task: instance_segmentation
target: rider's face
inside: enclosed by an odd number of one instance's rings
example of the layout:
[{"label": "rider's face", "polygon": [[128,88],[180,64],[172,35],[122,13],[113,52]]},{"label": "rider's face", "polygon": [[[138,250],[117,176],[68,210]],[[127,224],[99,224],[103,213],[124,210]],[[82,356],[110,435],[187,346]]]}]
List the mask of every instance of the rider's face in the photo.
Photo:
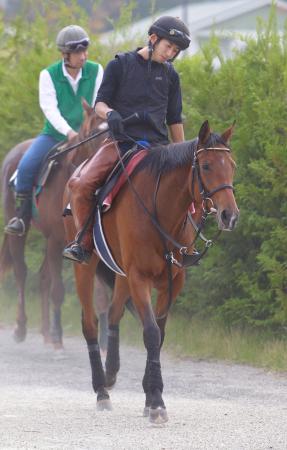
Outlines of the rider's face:
[{"label": "rider's face", "polygon": [[[166,39],[159,39],[161,40],[155,44],[154,50],[152,56],[152,60],[157,62],[159,63],[163,63],[169,60],[171,60],[177,55],[180,50],[178,46],[171,42]],[[157,36],[155,41],[156,42],[157,38]]]},{"label": "rider's face", "polygon": [[88,51],[87,50],[83,50],[75,53],[70,53],[69,56],[69,61],[70,65],[74,68],[81,69],[85,63],[87,59],[88,55]]}]

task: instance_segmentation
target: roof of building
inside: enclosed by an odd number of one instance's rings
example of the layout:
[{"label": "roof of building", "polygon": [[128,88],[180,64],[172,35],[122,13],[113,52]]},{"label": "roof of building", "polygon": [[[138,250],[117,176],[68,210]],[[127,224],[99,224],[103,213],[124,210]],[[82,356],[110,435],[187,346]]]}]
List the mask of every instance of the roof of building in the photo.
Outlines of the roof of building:
[{"label": "roof of building", "polygon": [[[168,15],[180,17],[184,21],[187,23],[192,33],[196,32],[198,30],[219,25],[226,21],[245,14],[253,12],[263,7],[272,5],[272,0],[221,0],[223,1],[215,2],[211,1],[188,4],[184,4],[172,8],[154,16],[155,17],[150,16],[136,22],[129,27],[127,35],[130,37],[141,33],[146,35],[148,29],[151,23],[160,15]],[[280,12],[287,13],[287,1],[278,0],[275,5]]]}]

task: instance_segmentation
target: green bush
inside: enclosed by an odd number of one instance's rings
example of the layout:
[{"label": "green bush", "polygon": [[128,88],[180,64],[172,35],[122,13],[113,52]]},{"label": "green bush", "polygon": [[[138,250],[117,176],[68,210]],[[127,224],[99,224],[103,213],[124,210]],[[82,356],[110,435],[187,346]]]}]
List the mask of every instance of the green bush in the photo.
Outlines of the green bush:
[{"label": "green bush", "polygon": [[[179,300],[178,308],[192,314],[215,317],[228,326],[245,326],[271,328],[283,333],[287,318],[287,278],[285,250],[287,237],[286,224],[287,165],[286,136],[287,110],[286,105],[287,55],[286,34],[280,37],[273,10],[268,23],[258,23],[257,39],[245,39],[246,47],[244,51],[235,53],[232,59],[223,60],[215,36],[199,56],[179,61],[177,67],[181,74],[183,87],[188,134],[194,136],[200,123],[207,118],[216,131],[221,132],[236,119],[236,128],[232,146],[237,165],[236,184],[236,197],[240,210],[240,224],[232,234],[222,236],[217,247],[211,249],[199,268],[190,269],[186,290]],[[212,60],[217,56],[222,62],[219,70],[212,69]]]}]

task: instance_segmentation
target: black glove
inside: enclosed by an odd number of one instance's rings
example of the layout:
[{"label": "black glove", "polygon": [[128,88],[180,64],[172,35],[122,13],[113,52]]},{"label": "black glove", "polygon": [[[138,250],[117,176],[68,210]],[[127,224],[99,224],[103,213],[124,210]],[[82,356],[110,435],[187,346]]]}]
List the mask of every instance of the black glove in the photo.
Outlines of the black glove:
[{"label": "black glove", "polygon": [[118,139],[122,138],[122,135],[124,132],[123,118],[122,117],[117,111],[113,110],[107,113],[107,119],[109,130],[111,137],[115,139]]}]

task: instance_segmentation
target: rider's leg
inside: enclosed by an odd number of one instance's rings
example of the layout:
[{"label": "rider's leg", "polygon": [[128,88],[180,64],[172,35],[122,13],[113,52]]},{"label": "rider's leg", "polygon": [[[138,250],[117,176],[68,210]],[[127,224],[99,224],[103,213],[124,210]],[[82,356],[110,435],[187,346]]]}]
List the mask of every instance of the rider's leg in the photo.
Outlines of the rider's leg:
[{"label": "rider's leg", "polygon": [[[77,176],[72,176],[68,184],[71,194],[70,203],[77,231],[78,231],[75,241],[71,243],[64,249],[63,256],[68,259],[81,263],[88,262],[94,248],[92,232],[94,219],[91,215],[95,205],[95,192],[101,186],[116,163],[118,159],[118,152],[115,143],[110,141],[98,150],[91,160],[86,164]],[[87,223],[89,216],[92,219]],[[81,233],[84,227],[86,232]]]},{"label": "rider's leg", "polygon": [[20,161],[18,168],[16,184],[16,216],[9,221],[5,228],[5,232],[11,234],[22,236],[26,231],[29,225],[32,213],[32,189],[42,161],[45,156],[48,152],[57,142],[52,136],[46,135],[38,135],[35,139]]}]

